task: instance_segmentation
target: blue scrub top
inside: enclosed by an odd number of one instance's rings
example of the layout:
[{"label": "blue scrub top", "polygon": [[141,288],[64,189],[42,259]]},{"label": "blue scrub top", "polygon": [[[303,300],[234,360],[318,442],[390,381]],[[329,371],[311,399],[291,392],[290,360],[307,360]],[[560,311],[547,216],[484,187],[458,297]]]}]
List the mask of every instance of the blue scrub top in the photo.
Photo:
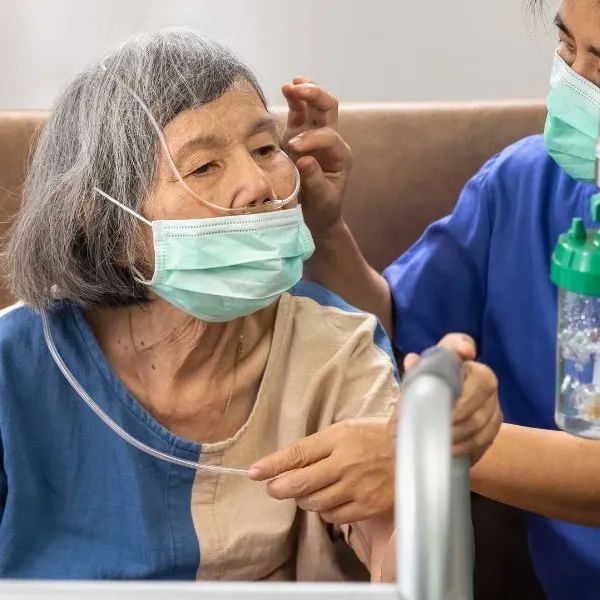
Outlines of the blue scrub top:
[{"label": "blue scrub top", "polygon": [[[557,319],[557,291],[550,280],[550,261],[558,236],[569,228],[572,218],[581,217],[588,228],[593,226],[590,215],[590,198],[596,191],[594,186],[573,181],[548,155],[541,135],[521,140],[489,160],[464,188],[454,213],[430,226],[414,246],[385,271],[393,296],[396,315],[394,341],[402,352],[421,351],[449,332],[466,332],[476,340],[482,361],[494,370],[499,380],[500,398],[506,422],[535,428],[554,429],[555,351]],[[549,600],[597,600],[600,596],[600,530],[577,526],[532,514],[526,514],[530,546],[535,569]]]}]

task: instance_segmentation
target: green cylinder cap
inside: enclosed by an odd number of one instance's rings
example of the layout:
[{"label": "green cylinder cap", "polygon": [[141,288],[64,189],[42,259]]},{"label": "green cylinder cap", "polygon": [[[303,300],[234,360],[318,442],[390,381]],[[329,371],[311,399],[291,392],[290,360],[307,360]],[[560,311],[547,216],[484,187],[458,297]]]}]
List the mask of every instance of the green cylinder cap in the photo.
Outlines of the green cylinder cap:
[{"label": "green cylinder cap", "polygon": [[[554,284],[561,288],[573,292],[591,296],[600,297],[600,231],[591,229],[587,231],[581,218],[574,218],[568,232],[560,235],[552,257],[551,272],[551,278]],[[591,209],[593,221],[600,223],[600,193],[592,196]]]}]

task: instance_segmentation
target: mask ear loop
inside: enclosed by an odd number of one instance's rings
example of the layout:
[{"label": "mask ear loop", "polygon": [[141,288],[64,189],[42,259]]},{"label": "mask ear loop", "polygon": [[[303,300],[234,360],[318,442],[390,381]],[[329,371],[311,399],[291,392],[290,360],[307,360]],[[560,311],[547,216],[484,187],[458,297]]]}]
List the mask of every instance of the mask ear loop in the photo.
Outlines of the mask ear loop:
[{"label": "mask ear loop", "polygon": [[[152,222],[117,200],[97,187],[94,187],[93,190],[128,213],[152,228],[153,226]],[[152,280],[146,280],[140,271],[135,266],[131,266],[134,278],[140,283],[146,285],[152,285],[154,282],[154,275]]]},{"label": "mask ear loop", "polygon": [[[117,77],[113,76],[115,81],[129,91],[130,93],[138,103],[147,116],[158,137],[160,143],[165,153],[169,166],[177,180],[187,192],[203,204],[215,211],[230,214],[244,214],[256,212],[263,212],[266,210],[278,210],[297,199],[300,189],[300,175],[296,166],[288,155],[283,150],[279,150],[293,166],[295,177],[295,186],[293,191],[287,198],[283,199],[273,200],[259,205],[255,207],[231,208],[227,208],[216,205],[203,198],[194,192],[187,184],[182,177],[173,160],[163,133],[162,129],[152,114],[149,108],[146,104],[134,90]],[[106,58],[99,63],[103,71],[107,73],[107,68],[105,64]]]},{"label": "mask ear loop", "polygon": [[149,226],[152,227],[152,222],[117,200],[103,191],[99,187],[94,187],[93,190],[101,195],[105,198],[125,211],[135,217]]}]

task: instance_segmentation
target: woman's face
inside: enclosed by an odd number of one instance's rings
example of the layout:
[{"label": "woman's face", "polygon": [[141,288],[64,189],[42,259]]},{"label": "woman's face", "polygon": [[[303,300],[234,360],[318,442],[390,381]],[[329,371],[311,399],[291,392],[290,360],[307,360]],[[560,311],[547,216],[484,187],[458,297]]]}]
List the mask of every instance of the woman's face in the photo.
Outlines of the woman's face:
[{"label": "woman's face", "polygon": [[[164,135],[174,162],[184,181],[194,193],[214,205],[225,208],[241,208],[258,205],[277,198],[287,198],[293,191],[295,184],[295,173],[292,165],[280,150],[275,121],[266,109],[253,87],[248,82],[238,82],[220,98],[210,104],[182,112],[165,126]],[[226,213],[219,213],[205,205],[186,190],[175,176],[166,158],[165,152],[160,152],[155,185],[152,194],[145,204],[143,213],[149,220],[170,219],[194,219],[220,216]]]}]

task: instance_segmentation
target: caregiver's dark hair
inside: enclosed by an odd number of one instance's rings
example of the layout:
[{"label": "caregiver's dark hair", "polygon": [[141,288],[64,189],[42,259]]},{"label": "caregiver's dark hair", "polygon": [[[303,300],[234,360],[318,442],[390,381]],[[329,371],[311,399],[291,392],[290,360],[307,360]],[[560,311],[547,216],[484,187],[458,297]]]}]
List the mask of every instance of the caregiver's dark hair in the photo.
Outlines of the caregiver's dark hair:
[{"label": "caregiver's dark hair", "polygon": [[159,147],[156,134],[147,116],[126,86],[130,87],[149,107],[159,124],[163,127],[181,111],[217,100],[238,81],[249,81],[265,103],[264,96],[253,74],[230,50],[187,29],[169,29],[133,37],[104,59],[76,76],[60,96],[42,132],[27,178],[22,208],[12,229],[4,257],[11,291],[14,297],[37,309],[46,309],[59,299],[84,305],[119,306],[147,301],[148,289],[134,279],[130,266],[139,260],[139,222],[92,190],[96,186],[140,214],[154,180]]}]

